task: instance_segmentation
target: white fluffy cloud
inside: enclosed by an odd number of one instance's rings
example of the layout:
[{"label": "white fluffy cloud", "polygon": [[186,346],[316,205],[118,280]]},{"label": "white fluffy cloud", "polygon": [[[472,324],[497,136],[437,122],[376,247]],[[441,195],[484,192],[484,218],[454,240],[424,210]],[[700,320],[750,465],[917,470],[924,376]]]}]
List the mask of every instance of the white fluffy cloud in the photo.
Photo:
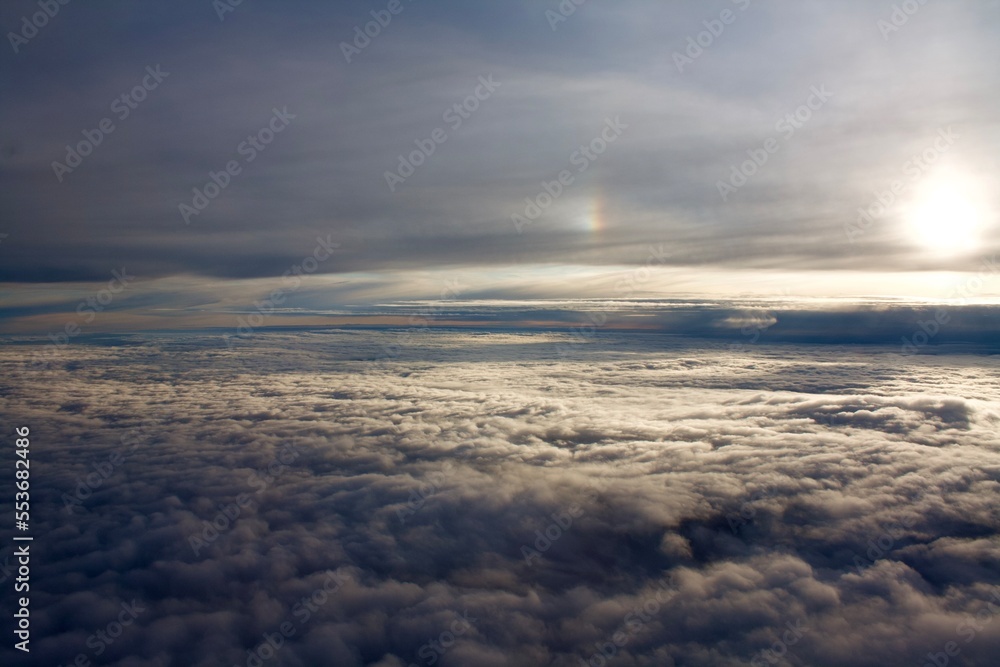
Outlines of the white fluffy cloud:
[{"label": "white fluffy cloud", "polygon": [[[604,336],[580,346],[559,334],[414,334],[395,359],[378,361],[399,332],[318,332],[256,335],[229,350],[218,336],[180,335],[115,340],[116,346],[82,345],[61,349],[61,362],[41,371],[27,367],[31,345],[0,348],[3,422],[32,427],[36,559],[32,578],[33,664],[65,664],[80,653],[112,665],[238,665],[285,622],[295,631],[264,665],[575,665],[615,646],[611,666],[784,664],[788,665],[917,665],[955,641],[957,664],[989,666],[1000,648],[1000,588],[997,494],[1000,489],[1000,401],[996,356],[903,357],[886,350],[754,345],[735,353],[726,344],[687,342],[660,336]],[[145,610],[99,657],[87,641],[133,599]],[[72,514],[63,507],[80,482],[117,452],[124,457]]]}]

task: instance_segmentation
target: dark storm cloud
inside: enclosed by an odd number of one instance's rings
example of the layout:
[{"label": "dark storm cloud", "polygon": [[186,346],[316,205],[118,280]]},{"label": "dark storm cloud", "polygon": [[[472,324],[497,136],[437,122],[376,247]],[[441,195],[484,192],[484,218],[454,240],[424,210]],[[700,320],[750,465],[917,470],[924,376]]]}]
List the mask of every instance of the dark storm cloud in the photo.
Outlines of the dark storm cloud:
[{"label": "dark storm cloud", "polygon": [[[843,227],[899,174],[900,165],[933,142],[939,128],[953,126],[962,136],[949,153],[979,178],[995,177],[997,164],[985,147],[996,144],[996,4],[928,3],[898,32],[883,40],[877,24],[892,8],[862,3],[747,3],[671,4],[637,1],[611,5],[587,2],[553,31],[546,15],[557,3],[402,3],[403,10],[348,64],[342,48],[382,5],[359,2],[243,3],[220,21],[211,3],[137,9],[130,3],[69,3],[17,52],[5,51],[0,169],[5,240],[0,281],[93,280],[124,262],[146,277],[191,273],[233,277],[272,276],[318,234],[333,233],[344,245],[344,257],[323,272],[448,265],[506,265],[522,262],[634,263],[643,244],[669,237],[677,247],[668,263],[879,270],[920,268],[891,216],[851,245]],[[606,119],[620,116],[629,129],[520,237],[509,219],[569,165],[572,153],[596,137]],[[813,86],[826,86],[834,95],[727,204],[720,200],[715,183],[776,131],[776,122],[806,102]],[[241,161],[240,174],[187,226],[177,210],[231,160]],[[51,166],[107,116],[116,127],[78,167],[57,181]],[[393,193],[383,177],[438,127],[448,139]],[[673,56],[728,7],[738,18],[682,73]],[[239,152],[240,144],[267,125],[273,109],[286,109],[295,119],[250,163]],[[491,75],[501,86],[455,129],[442,115]],[[148,65],[170,73],[121,119],[113,102],[142,82]],[[35,2],[6,3],[0,16],[4,32],[21,30],[21,18],[38,10]],[[593,236],[579,221],[599,201],[605,234]]]},{"label": "dark storm cloud", "polygon": [[[416,334],[397,360],[370,362],[399,340],[393,332],[262,334],[229,351],[212,337],[181,334],[125,337],[132,345],[66,347],[48,371],[29,370],[30,347],[0,349],[4,423],[32,424],[36,530],[45,554],[33,563],[33,658],[52,665],[95,651],[86,641],[134,600],[144,611],[100,659],[112,665],[239,665],[286,621],[295,629],[271,664],[406,665],[540,665],[578,666],[618,636],[616,665],[746,665],[766,649],[787,650],[789,665],[916,665],[954,640],[966,664],[986,667],[999,649],[996,497],[1000,475],[995,357],[901,357],[891,351],[760,345],[735,352],[723,344],[693,345],[671,337],[613,337],[559,356],[568,334]],[[108,475],[82,482],[116,454],[124,458]],[[303,607],[332,575],[331,594]],[[25,388],[43,379],[50,390],[43,394]]]}]

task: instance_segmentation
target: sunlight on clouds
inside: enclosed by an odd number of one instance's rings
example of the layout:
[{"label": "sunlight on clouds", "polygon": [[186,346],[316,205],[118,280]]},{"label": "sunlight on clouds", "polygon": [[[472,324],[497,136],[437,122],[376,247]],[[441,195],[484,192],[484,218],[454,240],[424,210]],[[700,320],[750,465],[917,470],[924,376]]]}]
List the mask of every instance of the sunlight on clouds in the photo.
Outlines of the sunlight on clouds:
[{"label": "sunlight on clouds", "polygon": [[991,219],[995,214],[989,211],[983,187],[974,178],[954,170],[943,170],[930,178],[917,192],[905,215],[906,232],[913,242],[936,254],[946,256],[977,251],[982,245],[982,237]]}]

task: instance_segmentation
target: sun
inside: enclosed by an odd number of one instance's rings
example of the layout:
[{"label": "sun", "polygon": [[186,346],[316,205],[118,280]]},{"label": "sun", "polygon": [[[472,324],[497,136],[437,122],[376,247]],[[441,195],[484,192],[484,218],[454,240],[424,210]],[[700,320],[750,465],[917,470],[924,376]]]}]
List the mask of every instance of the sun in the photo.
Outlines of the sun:
[{"label": "sun", "polygon": [[954,255],[973,251],[981,245],[980,238],[986,224],[986,213],[982,198],[972,182],[950,175],[935,179],[919,188],[906,216],[906,234],[918,245],[941,255]]}]

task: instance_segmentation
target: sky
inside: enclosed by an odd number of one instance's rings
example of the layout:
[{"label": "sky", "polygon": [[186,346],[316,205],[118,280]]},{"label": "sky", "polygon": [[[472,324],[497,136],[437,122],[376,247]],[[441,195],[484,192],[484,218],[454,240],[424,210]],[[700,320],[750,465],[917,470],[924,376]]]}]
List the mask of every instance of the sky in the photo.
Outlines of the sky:
[{"label": "sky", "polygon": [[[413,299],[437,299],[457,280],[468,299],[641,298],[744,296],[949,298],[955,287],[992,263],[998,238],[1000,115],[999,2],[926,2],[911,14],[895,13],[890,3],[718,1],[693,3],[585,2],[570,13],[555,2],[474,3],[404,1],[388,10],[388,3],[251,1],[233,5],[207,2],[160,6],[120,2],[66,4],[36,31],[23,20],[39,9],[30,2],[3,3],[0,20],[9,41],[0,58],[0,288],[5,333],[60,331],[82,300],[95,295],[121,270],[134,277],[87,330],[230,326],[232,310],[246,310],[279,288],[299,315]],[[1000,288],[988,280],[971,297],[997,298]],[[641,285],[619,286],[634,271],[643,271]]]},{"label": "sky", "polygon": [[[658,667],[995,665],[1000,649],[1000,374],[1000,153],[1000,0],[603,0],[325,0],[201,0],[186,2],[10,0],[0,6],[0,422],[30,431],[30,447],[0,447],[0,468],[30,459],[31,654],[0,644],[0,664],[137,667],[306,666]],[[0,522],[0,586],[15,576],[14,525]],[[20,600],[0,595],[0,615],[10,620]],[[0,484],[0,506],[14,504],[15,487]]]}]

